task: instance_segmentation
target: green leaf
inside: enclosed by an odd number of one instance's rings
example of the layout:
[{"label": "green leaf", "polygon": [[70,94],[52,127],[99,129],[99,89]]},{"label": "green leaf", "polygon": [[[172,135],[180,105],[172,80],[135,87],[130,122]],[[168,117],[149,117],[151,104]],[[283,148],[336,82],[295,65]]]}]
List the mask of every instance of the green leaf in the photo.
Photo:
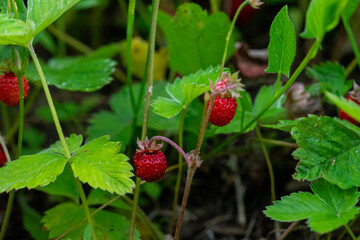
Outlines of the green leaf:
[{"label": "green leaf", "polygon": [[[214,83],[219,76],[220,72],[220,67],[212,68],[214,67],[210,67],[205,70],[200,70],[197,72],[184,77],[182,79],[178,78],[172,83],[168,83],[166,87],[166,91],[171,98],[159,97],[152,102],[152,106],[154,107],[154,113],[167,118],[171,118],[175,116],[183,109],[184,109],[197,97],[209,90],[209,82],[211,79]],[[228,73],[228,70],[223,71]]]},{"label": "green leaf", "polygon": [[77,201],[79,197],[79,194],[76,187],[73,174],[71,169],[69,165],[67,163],[66,165],[63,172],[58,176],[54,182],[46,186],[36,188],[36,190],[42,191],[52,195],[56,195],[68,197],[74,200],[75,201]]},{"label": "green leaf", "polygon": [[[55,238],[59,236],[67,230],[79,222],[84,219],[78,226],[64,237],[61,239],[68,240],[79,240],[83,238],[85,228],[87,224],[83,208],[73,203],[62,203],[47,211],[42,221],[47,229],[50,231],[49,238]],[[129,221],[122,216],[107,211],[101,210],[93,216],[93,220],[95,228],[95,232],[98,239],[113,239],[126,240],[128,237]],[[140,235],[137,229],[135,229],[135,239],[139,239]]]},{"label": "green leaf", "polygon": [[350,101],[349,101],[345,98],[341,96],[339,97],[329,92],[325,92],[326,96],[340,109],[341,109],[345,112],[350,116],[355,119],[355,120],[360,121],[360,106],[355,103],[356,102]]},{"label": "green leaf", "polygon": [[300,34],[301,37],[306,38],[310,38],[310,39],[314,38],[322,40],[326,32],[330,31],[336,27],[338,23],[340,18],[340,14],[344,8],[348,0],[343,1],[335,0],[312,0],[307,11],[306,15],[306,19],[305,28],[304,32]]},{"label": "green leaf", "polygon": [[[158,18],[159,24],[166,36],[168,42],[169,58],[171,68],[177,71],[183,75],[187,75],[195,72],[200,69],[204,69],[212,65],[217,65],[221,63],[224,50],[226,37],[231,24],[227,16],[221,12],[208,16],[207,12],[202,9],[199,5],[192,3],[187,3],[178,7],[174,18],[164,12],[160,11]],[[229,44],[229,48],[227,57],[231,56],[235,50],[234,43],[234,37],[232,37]]]},{"label": "green leaf", "polygon": [[55,21],[63,14],[68,10],[80,0],[48,0],[44,1],[36,0],[28,0],[28,20],[31,20],[35,25],[35,32],[33,36],[37,35],[39,33],[44,29]]},{"label": "green leaf", "polygon": [[[49,84],[65,90],[89,92],[97,90],[101,88],[112,81],[112,77],[110,76],[115,70],[116,62],[110,59],[98,58],[84,56],[82,57],[72,57],[51,59],[47,65],[43,65],[42,67],[48,83]],[[29,64],[30,72],[31,75],[26,74],[26,76],[33,80],[40,80],[39,76],[32,74],[34,71],[30,69],[36,67],[32,64]]]},{"label": "green leaf", "polygon": [[[47,149],[37,154],[21,156],[18,160],[11,161],[5,166],[0,169],[0,192],[9,191],[13,189],[21,189],[26,187],[30,189],[40,186],[48,185],[51,182],[55,181],[56,177],[62,173],[67,161],[60,141],[58,141]],[[66,141],[71,152],[80,146],[82,138],[81,136],[71,135]]]},{"label": "green leaf", "polygon": [[273,206],[268,206],[264,212],[266,216],[278,221],[288,222],[308,219],[307,223],[312,230],[322,234],[333,231],[339,227],[346,224],[358,214],[360,209],[355,206],[360,195],[356,187],[345,190],[322,179],[311,183],[311,188],[315,194],[313,194],[306,192],[293,193],[289,196],[282,197],[281,201],[275,201]]},{"label": "green leaf", "polygon": [[86,182],[94,188],[99,188],[111,192],[115,192],[120,195],[131,192],[134,186],[134,183],[131,178],[134,174],[130,171],[134,168],[127,162],[128,157],[123,154],[119,154],[121,146],[118,142],[109,142],[109,136],[104,136],[93,140],[76,150],[72,156],[72,163],[71,165],[75,176],[79,178],[82,182]]},{"label": "green leaf", "polygon": [[88,224],[87,224],[84,230],[84,234],[83,239],[86,240],[91,240],[92,234],[92,230],[90,225]]},{"label": "green leaf", "polygon": [[346,77],[345,70],[343,66],[339,65],[339,63],[334,63],[327,61],[326,63],[322,63],[319,65],[315,65],[311,68],[306,68],[306,72],[308,76],[315,79],[319,81],[321,92],[329,91],[339,96],[345,94],[352,86],[352,81],[346,81]]},{"label": "green leaf", "polygon": [[34,209],[27,205],[23,204],[21,204],[21,209],[23,220],[22,218],[24,227],[30,235],[31,235],[32,239],[39,240],[47,240],[48,238],[48,232],[45,231],[42,224],[41,223],[42,215],[39,213]]},{"label": "green leaf", "polygon": [[290,73],[290,69],[294,59],[296,50],[295,34],[295,30],[293,25],[290,19],[289,19],[287,6],[284,6],[279,12],[275,18],[271,26],[270,31],[270,42],[268,47],[269,57],[269,63],[268,67],[265,71],[269,73],[281,73],[288,77]]},{"label": "green leaf", "polygon": [[341,11],[341,16],[342,16],[344,21],[349,21],[351,17],[355,12],[359,4],[359,0],[348,0],[346,5],[342,12]]},{"label": "green leaf", "polygon": [[[104,191],[100,189],[92,189],[89,195],[88,196],[88,203],[90,206],[93,205],[102,205],[108,202],[118,196],[115,194],[113,194],[106,191]],[[132,209],[132,206],[127,203],[120,198],[118,198],[109,205],[109,206],[127,210],[130,213]]]},{"label": "green leaf", "polygon": [[[253,108],[254,108],[253,112],[253,116],[255,116],[262,111],[271,99],[275,96],[276,92],[276,86],[274,85],[267,86],[263,85],[257,94],[255,99]],[[285,108],[283,107],[282,106],[285,100],[285,96],[282,96],[271,106],[267,110],[259,119],[259,121],[263,123],[267,123],[274,122],[280,119],[284,118],[285,112]]]},{"label": "green leaf", "polygon": [[292,136],[300,147],[292,153],[295,158],[301,160],[298,164],[294,178],[298,180],[307,180],[312,181],[320,177],[323,177],[330,182],[337,185],[342,188],[345,189],[355,186],[360,186],[360,137],[358,133],[335,120],[329,117],[318,117],[311,114],[308,118],[304,118],[298,121],[296,126],[291,131]]},{"label": "green leaf", "polygon": [[0,45],[18,45],[22,46],[27,47],[28,44],[33,35],[32,32],[33,31],[32,26],[30,23],[26,23],[20,20],[13,19],[11,18],[6,14],[0,13]]}]

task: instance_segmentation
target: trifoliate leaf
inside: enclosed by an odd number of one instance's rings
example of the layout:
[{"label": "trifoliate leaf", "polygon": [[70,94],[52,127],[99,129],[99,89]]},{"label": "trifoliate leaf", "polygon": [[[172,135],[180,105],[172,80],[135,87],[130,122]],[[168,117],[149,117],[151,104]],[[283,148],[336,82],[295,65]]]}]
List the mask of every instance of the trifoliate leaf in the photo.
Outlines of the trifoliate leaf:
[{"label": "trifoliate leaf", "polygon": [[[42,68],[46,77],[47,83],[62,89],[73,91],[78,91],[89,92],[97,90],[101,88],[112,81],[112,77],[110,76],[115,70],[116,61],[106,58],[94,58],[91,56],[85,56],[81,57],[72,57],[51,59],[47,65],[42,64]],[[28,65],[29,72],[25,76],[34,81],[40,80],[39,76],[32,70],[35,66],[32,64]]]},{"label": "trifoliate leaf", "polygon": [[304,192],[293,193],[289,196],[282,197],[281,201],[275,201],[273,206],[268,206],[264,212],[266,216],[278,221],[288,222],[308,219],[307,223],[312,230],[322,234],[333,231],[339,227],[346,224],[359,213],[360,208],[355,207],[356,204],[360,195],[356,187],[345,190],[322,179],[320,179],[310,185],[314,193]]},{"label": "trifoliate leaf", "polygon": [[287,6],[284,6],[279,12],[275,18],[271,26],[270,31],[270,41],[268,49],[269,55],[269,66],[265,71],[269,73],[281,73],[288,77],[289,77],[291,65],[292,65],[295,55],[296,48],[295,35],[295,30],[293,24],[289,18],[288,13]]},{"label": "trifoliate leaf", "polygon": [[358,133],[335,120],[329,117],[318,117],[311,114],[308,118],[304,118],[298,121],[296,125],[291,132],[292,136],[300,147],[292,153],[295,158],[300,160],[298,164],[294,178],[298,180],[307,180],[312,181],[320,177],[323,177],[330,182],[344,189],[350,188],[354,186],[360,186],[360,137]]},{"label": "trifoliate leaf", "polygon": [[132,192],[132,189],[135,185],[131,178],[134,174],[132,172],[133,168],[128,162],[128,157],[123,154],[119,154],[121,146],[118,142],[109,142],[109,136],[104,136],[93,140],[76,150],[71,159],[72,163],[71,165],[75,176],[79,178],[82,182],[86,182],[94,188],[99,188],[111,192],[115,192],[120,195],[124,195],[126,193]]},{"label": "trifoliate leaf", "polygon": [[[171,68],[183,75],[187,75],[195,72],[200,69],[204,69],[212,65],[217,65],[221,63],[225,45],[225,41],[231,24],[227,16],[221,12],[208,16],[207,12],[202,9],[199,5],[192,3],[188,3],[179,6],[174,17],[171,16],[164,12],[160,11],[158,18],[159,25],[163,30],[166,36],[168,43],[169,59]],[[230,57],[235,50],[233,34],[230,40],[228,53],[227,57]]]},{"label": "trifoliate leaf", "polygon": [[346,76],[344,67],[336,63],[328,62],[319,65],[315,65],[311,68],[306,68],[306,72],[309,77],[313,78],[319,82],[320,88],[320,92],[329,91],[339,96],[345,94],[352,86],[352,81],[346,81]]},{"label": "trifoliate leaf", "polygon": [[[58,141],[47,149],[37,154],[21,156],[18,160],[11,161],[5,166],[0,169],[0,192],[9,191],[13,189],[32,188],[40,186],[44,186],[55,180],[57,176],[63,172],[65,165],[67,161],[60,141]],[[70,152],[79,147],[82,140],[82,136],[71,135],[66,141],[69,147]]]},{"label": "trifoliate leaf", "polygon": [[[209,80],[215,82],[219,76],[220,72],[220,67],[210,67],[205,70],[200,70],[197,72],[184,77],[182,79],[178,78],[172,83],[168,83],[166,87],[166,91],[170,97],[166,98],[164,97],[160,97],[156,99],[151,103],[154,108],[154,113],[167,118],[171,118],[175,116],[183,109],[184,109],[197,97],[209,90]],[[228,72],[227,68],[224,72]]]},{"label": "trifoliate leaf", "polygon": [[[61,239],[70,240],[81,240],[83,237],[85,228],[87,224],[85,213],[82,207],[70,202],[60,204],[46,212],[42,220],[44,222],[44,226],[50,231],[49,238],[54,238],[59,236],[78,223],[82,221],[77,227]],[[124,217],[114,213],[102,210],[92,216],[95,228],[95,232],[97,239],[113,239],[124,240],[128,239],[129,221]],[[137,229],[135,229],[134,239],[139,239],[140,235]]]}]

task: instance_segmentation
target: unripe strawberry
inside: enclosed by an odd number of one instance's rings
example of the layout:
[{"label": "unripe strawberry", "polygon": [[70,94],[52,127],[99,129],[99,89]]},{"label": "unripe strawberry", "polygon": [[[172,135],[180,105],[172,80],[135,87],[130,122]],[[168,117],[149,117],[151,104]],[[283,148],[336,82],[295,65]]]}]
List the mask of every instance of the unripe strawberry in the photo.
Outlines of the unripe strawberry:
[{"label": "unripe strawberry", "polygon": [[0,145],[0,167],[2,167],[6,164],[7,160],[5,153],[3,150],[3,149]]},{"label": "unripe strawberry", "polygon": [[[20,101],[19,88],[18,81],[16,75],[12,72],[8,72],[0,76],[0,100],[9,106],[14,106],[18,105]],[[24,98],[26,98],[28,94],[29,90],[29,84],[26,78],[24,76],[23,79],[23,88]]]},{"label": "unripe strawberry", "polygon": [[164,153],[159,150],[162,146],[162,144],[156,145],[154,140],[152,145],[150,147],[148,139],[146,139],[145,142],[138,141],[139,148],[136,153],[134,157],[134,164],[136,171],[136,175],[141,179],[148,182],[152,182],[162,178],[164,175],[167,168],[167,162]]},{"label": "unripe strawberry", "polygon": [[[341,109],[340,108],[339,117],[342,120],[346,120],[351,123],[359,127],[360,123],[354,119]],[[349,94],[346,99],[349,101],[351,101],[355,103],[360,106],[360,101],[351,94]]]}]

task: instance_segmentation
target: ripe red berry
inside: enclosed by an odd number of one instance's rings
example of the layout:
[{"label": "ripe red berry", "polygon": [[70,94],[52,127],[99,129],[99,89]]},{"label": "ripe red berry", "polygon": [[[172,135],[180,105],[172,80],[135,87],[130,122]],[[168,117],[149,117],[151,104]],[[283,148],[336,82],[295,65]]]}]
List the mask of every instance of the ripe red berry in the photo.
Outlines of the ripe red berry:
[{"label": "ripe red berry", "polygon": [[[18,82],[17,78],[13,72],[9,72],[4,74],[0,76],[0,100],[9,106],[15,106],[19,104],[20,100],[19,93],[19,89]],[[29,84],[26,78],[24,76],[23,79],[23,86],[24,98],[26,98],[28,94],[29,90]]]},{"label": "ripe red berry", "polygon": [[[215,125],[220,127],[229,124],[230,122],[234,117],[236,112],[237,106],[236,98],[234,97],[228,98],[217,96],[216,95],[214,102],[212,110],[210,115],[209,122]],[[208,105],[208,107],[210,102],[209,100]]]},{"label": "ripe red berry", "polygon": [[0,167],[2,167],[6,164],[7,160],[7,159],[2,147],[0,145]]},{"label": "ripe red berry", "polygon": [[148,182],[152,182],[162,178],[164,175],[167,168],[167,162],[164,153],[159,150],[152,150],[145,149],[147,150],[142,150],[137,152],[134,157],[134,164],[136,169],[136,173],[139,178]]},{"label": "ripe red berry", "polygon": [[[341,109],[340,108],[339,117],[342,120],[346,120],[355,125],[358,126],[360,125],[360,123],[351,117],[345,112]],[[355,102],[356,104],[360,106],[360,101],[354,98],[355,97],[351,94],[349,94],[346,99],[349,101]]]}]

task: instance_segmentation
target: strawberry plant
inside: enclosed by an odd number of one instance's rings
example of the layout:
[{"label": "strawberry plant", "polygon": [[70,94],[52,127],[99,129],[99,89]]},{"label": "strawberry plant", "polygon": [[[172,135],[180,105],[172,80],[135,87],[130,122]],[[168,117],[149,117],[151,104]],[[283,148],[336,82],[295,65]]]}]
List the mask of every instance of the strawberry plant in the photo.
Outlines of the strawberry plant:
[{"label": "strawberry plant", "polygon": [[0,144],[0,207],[5,214],[1,217],[0,239],[225,239],[357,239],[358,231],[360,171],[360,112],[358,90],[360,59],[357,23],[360,17],[359,0],[312,0],[308,2],[284,0],[206,1],[199,4],[185,1],[154,1],[147,7],[148,1],[32,0],[1,0],[0,5]]}]

